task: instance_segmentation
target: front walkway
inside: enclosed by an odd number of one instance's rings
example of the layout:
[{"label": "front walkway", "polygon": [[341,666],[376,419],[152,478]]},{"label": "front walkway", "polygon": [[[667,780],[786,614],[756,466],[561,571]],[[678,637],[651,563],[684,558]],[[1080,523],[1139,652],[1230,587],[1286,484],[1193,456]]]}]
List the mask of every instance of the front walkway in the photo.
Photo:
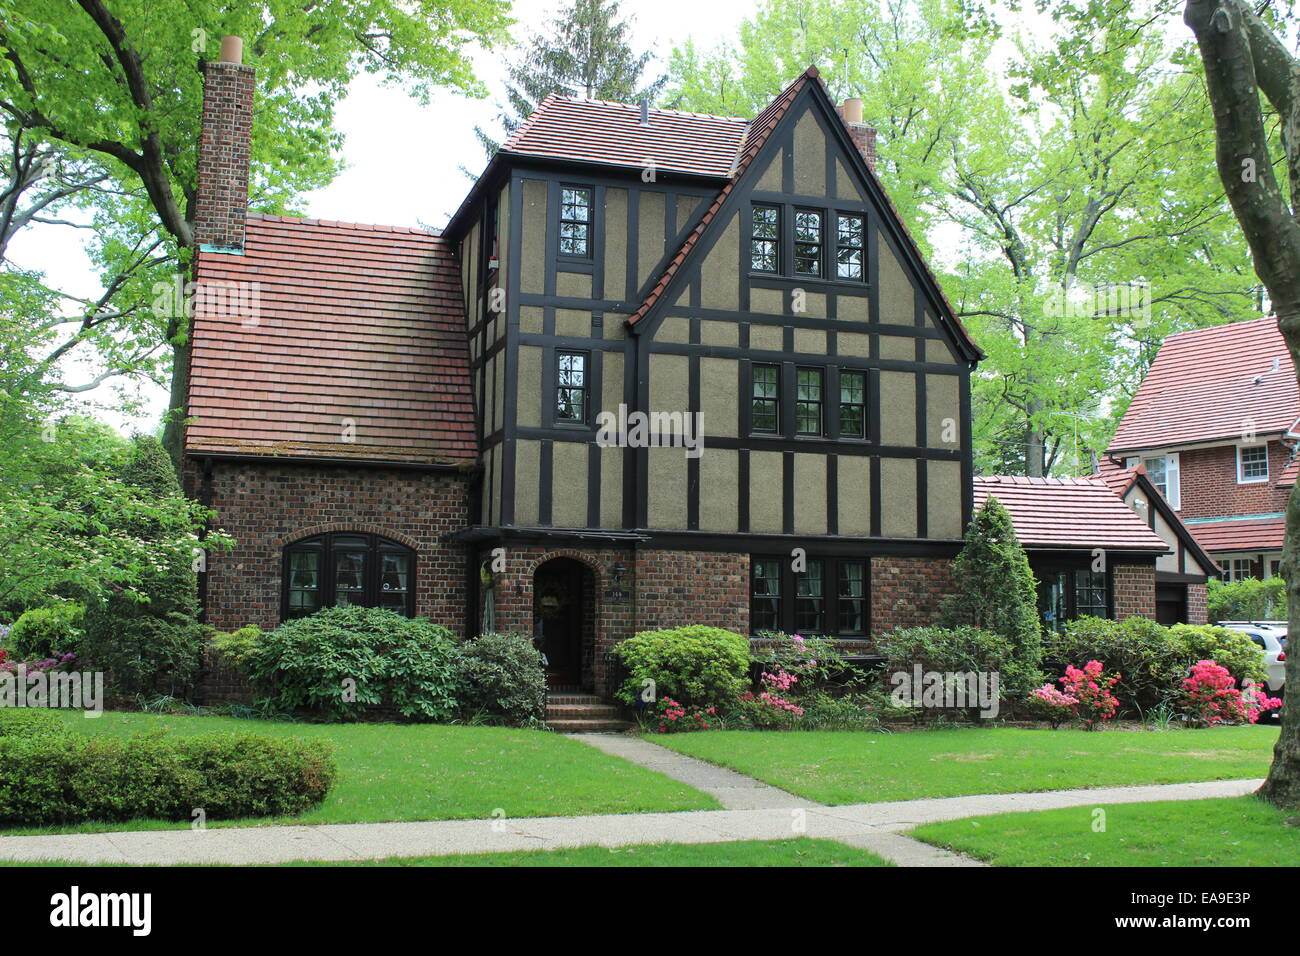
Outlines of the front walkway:
[{"label": "front walkway", "polygon": [[574,847],[596,845],[612,847],[648,843],[707,843],[743,840],[775,840],[801,836],[832,839],[873,852],[901,866],[983,866],[977,862],[907,837],[899,832],[922,823],[1005,812],[1108,804],[1239,796],[1253,792],[1263,781],[1249,780],[960,797],[826,807],[636,738],[586,736],[581,739],[601,749],[665,773],[715,795],[729,810],[517,819],[251,827],[0,837],[0,859],[29,861],[54,860],[117,864],[271,864],[306,860],[337,861]]}]

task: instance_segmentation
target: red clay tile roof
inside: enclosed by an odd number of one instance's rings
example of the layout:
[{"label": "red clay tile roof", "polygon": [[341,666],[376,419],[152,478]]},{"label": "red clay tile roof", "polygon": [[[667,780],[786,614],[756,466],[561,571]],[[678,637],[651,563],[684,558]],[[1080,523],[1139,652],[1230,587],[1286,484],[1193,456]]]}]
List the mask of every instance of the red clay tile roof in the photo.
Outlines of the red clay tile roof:
[{"label": "red clay tile roof", "polygon": [[1286,519],[1284,515],[1227,520],[1216,520],[1199,523],[1194,520],[1184,521],[1189,530],[1202,548],[1211,553],[1280,550],[1283,545]]},{"label": "red clay tile roof", "polygon": [[747,134],[748,120],[652,108],[648,112],[648,124],[641,125],[641,108],[635,105],[571,98],[550,94],[501,147],[504,153],[643,169],[652,161],[658,170],[724,178],[731,175],[739,149]]},{"label": "red clay tile roof", "polygon": [[[246,315],[199,308],[194,319],[187,451],[194,454],[278,455],[437,464],[472,463],[476,454],[475,424],[459,280],[450,244],[428,231],[270,216],[248,218],[245,255],[201,253],[198,262],[199,283],[258,282],[257,324],[245,324]],[[355,441],[345,441],[344,420],[355,421]]]},{"label": "red clay tile roof", "polygon": [[1278,476],[1275,483],[1278,487],[1283,488],[1293,487],[1300,476],[1300,455],[1295,455],[1290,460]]},{"label": "red clay tile roof", "polygon": [[1289,353],[1274,317],[1263,318],[1168,336],[1117,429],[1109,450],[1116,453],[1240,437],[1252,424],[1255,434],[1266,435],[1287,431],[1300,415],[1300,389]]},{"label": "red clay tile roof", "polygon": [[974,478],[974,505],[977,510],[989,497],[995,497],[1010,514],[1018,539],[1025,548],[1049,550],[1068,549],[1168,552],[1168,545],[1158,536],[1119,498],[1106,481],[1096,478],[1034,478],[997,476]]},{"label": "red clay tile roof", "polygon": [[1104,458],[1100,461],[1098,474],[1089,477],[1095,478],[1106,483],[1115,494],[1121,498],[1125,496],[1137,479],[1138,475],[1146,473],[1145,466],[1140,463],[1132,467],[1121,467],[1108,459]]}]

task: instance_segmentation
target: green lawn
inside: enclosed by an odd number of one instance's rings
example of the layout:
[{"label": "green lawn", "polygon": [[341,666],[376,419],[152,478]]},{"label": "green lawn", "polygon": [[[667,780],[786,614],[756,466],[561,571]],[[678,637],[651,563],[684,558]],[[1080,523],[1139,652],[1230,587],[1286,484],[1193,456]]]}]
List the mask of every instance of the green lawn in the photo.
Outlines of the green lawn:
[{"label": "green lawn", "polygon": [[1141,866],[1145,867],[1240,866],[1300,866],[1300,827],[1286,825],[1287,815],[1252,796],[1232,798],[1103,806],[1105,831],[1094,831],[1094,807],[1082,807],[1048,811],[1013,813],[925,825],[909,832],[910,836],[1002,866]]},{"label": "green lawn", "polygon": [[[323,738],[333,743],[340,776],[321,807],[300,816],[278,820],[242,820],[237,825],[277,822],[313,824],[415,820],[489,818],[498,807],[509,818],[555,815],[600,814],[721,808],[714,798],[676,781],[555,733],[507,728],[387,724],[314,724],[117,712],[107,712],[100,718],[88,719],[77,713],[61,714],[77,732],[120,735],[162,729],[179,734],[239,730],[269,735]],[[130,823],[89,824],[65,829],[64,833],[182,827],[189,824],[158,821],[134,821]],[[5,833],[51,831],[12,828]]]},{"label": "green lawn", "polygon": [[[361,861],[301,861],[285,865],[321,867],[335,866],[532,867],[827,867],[881,867],[894,865],[872,853],[829,840],[804,838],[773,841],[742,841],[708,844],[644,844],[614,848],[596,847],[417,857],[401,857]],[[35,863],[0,861],[0,867],[83,866],[89,865],[62,861]]]},{"label": "green lawn", "polygon": [[712,731],[647,737],[655,743],[745,773],[793,793],[827,804],[839,804],[979,794],[1264,777],[1279,730],[1275,727],[1247,726],[1158,732],[1131,731],[1033,730],[1010,728],[970,729],[893,733]]}]

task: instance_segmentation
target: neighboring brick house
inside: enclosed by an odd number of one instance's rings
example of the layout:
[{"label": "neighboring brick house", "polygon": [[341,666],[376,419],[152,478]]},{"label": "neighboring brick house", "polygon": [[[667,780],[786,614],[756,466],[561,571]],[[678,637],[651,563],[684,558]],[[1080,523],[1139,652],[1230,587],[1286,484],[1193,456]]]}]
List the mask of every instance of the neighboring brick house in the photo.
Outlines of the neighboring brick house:
[{"label": "neighboring brick house", "polygon": [[1285,508],[1300,466],[1296,454],[1300,391],[1289,352],[1273,316],[1177,334],[1167,338],[1120,424],[1101,467],[1105,473],[1141,463],[1167,503],[1230,581],[1250,576],[1264,578],[1278,574],[1285,526]]},{"label": "neighboring brick house", "polygon": [[[502,148],[442,232],[246,214],[253,74],[232,51],[205,67],[206,94],[200,155],[197,278],[185,451],[186,483],[238,545],[212,557],[202,581],[206,620],[220,628],[277,623],[335,602],[380,605],[433,618],[468,636],[490,628],[538,635],[557,683],[608,692],[608,648],[641,629],[699,621],[747,633],[776,628],[826,633],[859,643],[895,625],[927,623],[952,585],[950,567],[971,511],[970,375],[980,357],[874,177],[875,133],[861,124],[859,100],[837,108],[811,68],[752,121],[550,96]],[[635,425],[602,431],[598,412],[700,413],[704,453],[637,442]]]},{"label": "neighboring brick house", "polygon": [[[1066,621],[1085,615],[1116,618],[1143,616],[1165,623],[1205,623],[1205,584],[1217,568],[1159,497],[1140,466],[1110,475],[1073,478],[978,477],[974,479],[975,507],[994,497],[1006,508],[1038,582],[1040,610],[1046,627],[1058,630]],[[1181,589],[1175,596],[1163,591],[1167,575],[1176,576]]]}]

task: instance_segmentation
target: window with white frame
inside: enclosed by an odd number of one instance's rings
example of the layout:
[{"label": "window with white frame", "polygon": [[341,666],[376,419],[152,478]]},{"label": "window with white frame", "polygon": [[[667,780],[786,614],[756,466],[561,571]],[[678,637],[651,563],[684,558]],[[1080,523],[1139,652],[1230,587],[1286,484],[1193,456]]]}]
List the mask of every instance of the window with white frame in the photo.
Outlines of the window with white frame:
[{"label": "window with white frame", "polygon": [[1249,558],[1224,558],[1217,561],[1222,570],[1221,577],[1223,581],[1234,582],[1253,577],[1253,560]]},{"label": "window with white frame", "polygon": [[1262,444],[1255,445],[1237,445],[1238,483],[1245,483],[1266,482],[1269,477],[1267,446]]},{"label": "window with white frame", "polygon": [[1140,462],[1145,466],[1148,478],[1159,491],[1171,508],[1177,511],[1181,508],[1180,485],[1180,467],[1179,456],[1176,452],[1167,455],[1141,458],[1129,458],[1126,462],[1126,467],[1133,467]]}]

